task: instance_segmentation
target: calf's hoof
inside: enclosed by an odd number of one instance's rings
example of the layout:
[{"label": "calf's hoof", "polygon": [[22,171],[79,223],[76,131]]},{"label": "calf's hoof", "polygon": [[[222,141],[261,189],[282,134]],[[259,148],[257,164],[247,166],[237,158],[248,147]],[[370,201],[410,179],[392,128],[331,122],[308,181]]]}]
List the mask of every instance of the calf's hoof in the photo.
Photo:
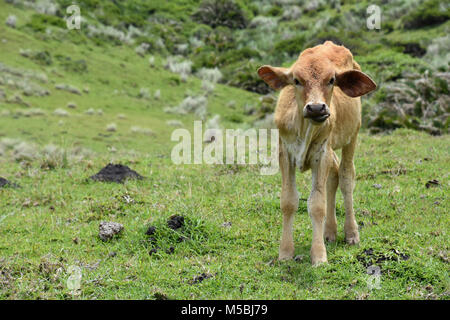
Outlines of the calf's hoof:
[{"label": "calf's hoof", "polygon": [[337,232],[333,230],[326,230],[324,233],[324,239],[328,242],[335,242],[336,240]]},{"label": "calf's hoof", "polygon": [[279,255],[278,260],[288,260],[293,259],[294,255],[294,246],[292,245],[290,245],[279,249]]},{"label": "calf's hoof", "polygon": [[311,249],[311,262],[313,266],[318,266],[324,263],[327,263],[327,255],[326,250],[324,245],[322,246],[313,246]]},{"label": "calf's hoof", "polygon": [[360,242],[359,233],[358,231],[354,231],[352,232],[346,233],[345,239],[346,239],[347,244],[351,245],[355,245],[359,243]]}]

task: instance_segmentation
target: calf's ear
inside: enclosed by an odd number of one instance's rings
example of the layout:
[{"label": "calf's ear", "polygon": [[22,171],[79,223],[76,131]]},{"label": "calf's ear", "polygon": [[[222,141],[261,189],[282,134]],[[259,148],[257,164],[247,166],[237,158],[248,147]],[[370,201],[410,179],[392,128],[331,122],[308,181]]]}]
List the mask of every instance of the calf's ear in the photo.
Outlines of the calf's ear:
[{"label": "calf's ear", "polygon": [[350,70],[341,73],[336,76],[336,85],[346,94],[351,97],[359,97],[368,93],[376,89],[377,85],[371,78],[364,73],[360,71],[356,70]]},{"label": "calf's ear", "polygon": [[276,90],[282,89],[282,88],[291,83],[289,69],[285,68],[275,67],[264,65],[257,70],[259,77],[263,80],[272,88]]}]

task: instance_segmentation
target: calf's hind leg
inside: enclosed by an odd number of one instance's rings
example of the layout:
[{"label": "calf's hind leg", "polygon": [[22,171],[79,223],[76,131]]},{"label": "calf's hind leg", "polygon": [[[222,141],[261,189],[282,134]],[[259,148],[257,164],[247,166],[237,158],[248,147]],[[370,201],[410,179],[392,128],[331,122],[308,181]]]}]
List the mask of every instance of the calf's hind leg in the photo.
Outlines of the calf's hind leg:
[{"label": "calf's hind leg", "polygon": [[293,233],[293,223],[295,214],[298,209],[298,204],[299,198],[295,180],[295,165],[281,142],[280,143],[280,147],[279,160],[282,179],[281,204],[281,208],[283,215],[282,237],[279,249],[279,260],[290,259],[294,257],[294,245],[292,231]]}]

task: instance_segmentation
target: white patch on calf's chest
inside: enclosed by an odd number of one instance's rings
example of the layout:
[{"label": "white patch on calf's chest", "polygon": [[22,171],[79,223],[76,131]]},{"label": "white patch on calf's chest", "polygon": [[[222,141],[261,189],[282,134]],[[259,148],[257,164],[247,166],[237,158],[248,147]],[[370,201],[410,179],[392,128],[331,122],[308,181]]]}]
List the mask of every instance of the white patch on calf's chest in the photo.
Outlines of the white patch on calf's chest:
[{"label": "white patch on calf's chest", "polygon": [[300,171],[305,171],[307,166],[306,165],[307,155],[310,148],[311,143],[313,135],[313,126],[309,125],[303,138],[300,136],[296,136],[295,140],[291,141],[287,141],[285,138],[281,137],[283,143],[286,149],[292,160]]}]

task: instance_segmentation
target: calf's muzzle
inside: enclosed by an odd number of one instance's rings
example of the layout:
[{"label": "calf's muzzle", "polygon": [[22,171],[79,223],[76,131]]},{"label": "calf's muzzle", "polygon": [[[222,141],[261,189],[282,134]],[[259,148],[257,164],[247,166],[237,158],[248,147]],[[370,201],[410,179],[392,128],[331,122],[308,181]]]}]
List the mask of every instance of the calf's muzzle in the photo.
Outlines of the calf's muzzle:
[{"label": "calf's muzzle", "polygon": [[304,118],[307,118],[320,123],[325,121],[330,115],[330,111],[326,103],[307,103],[303,110],[303,114]]}]

